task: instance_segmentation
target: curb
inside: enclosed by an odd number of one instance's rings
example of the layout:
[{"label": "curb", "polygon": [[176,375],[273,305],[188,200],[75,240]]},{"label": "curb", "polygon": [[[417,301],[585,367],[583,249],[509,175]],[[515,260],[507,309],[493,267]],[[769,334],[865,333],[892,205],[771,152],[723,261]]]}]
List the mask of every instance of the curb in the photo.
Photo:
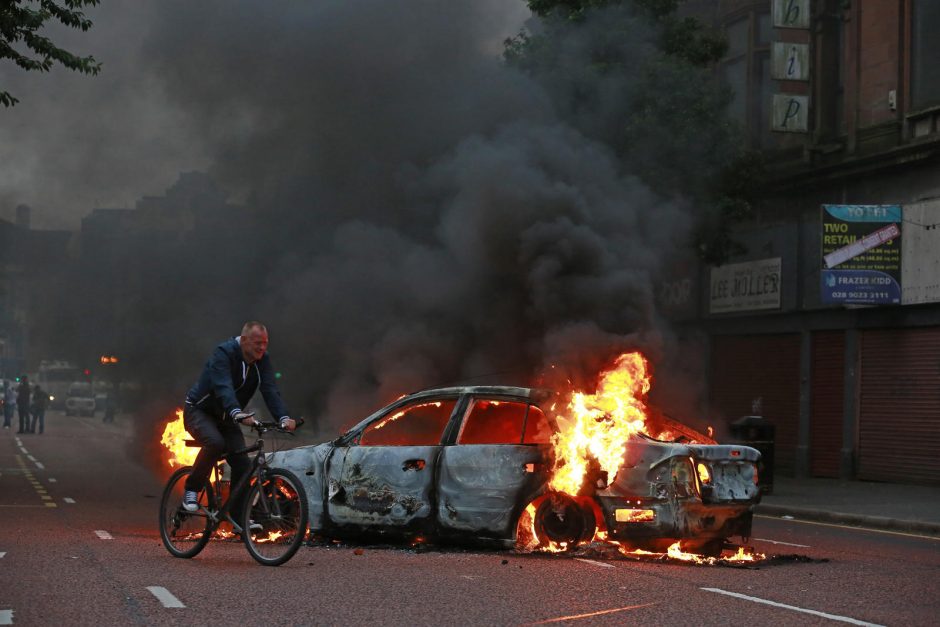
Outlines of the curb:
[{"label": "curb", "polygon": [[755,509],[755,515],[776,516],[791,516],[797,519],[843,524],[851,526],[918,533],[929,535],[940,536],[940,523],[922,521],[895,519],[891,518],[829,511],[789,506],[758,504]]}]

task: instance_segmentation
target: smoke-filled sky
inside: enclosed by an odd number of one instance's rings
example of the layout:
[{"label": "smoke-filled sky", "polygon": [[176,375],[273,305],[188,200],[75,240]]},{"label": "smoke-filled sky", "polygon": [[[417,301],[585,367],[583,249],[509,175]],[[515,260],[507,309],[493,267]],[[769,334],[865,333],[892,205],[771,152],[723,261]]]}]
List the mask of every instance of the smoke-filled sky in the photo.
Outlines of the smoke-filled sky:
[{"label": "smoke-filled sky", "polygon": [[21,100],[16,107],[0,110],[0,215],[11,220],[16,204],[25,203],[33,208],[33,225],[39,228],[77,228],[81,218],[96,207],[132,206],[144,194],[162,194],[182,171],[245,167],[263,184],[273,175],[260,167],[268,159],[271,171],[311,165],[333,184],[360,185],[350,171],[373,174],[421,151],[432,152],[477,127],[482,118],[497,119],[510,108],[526,106],[522,94],[506,93],[506,82],[495,83],[492,69],[505,37],[516,34],[529,13],[522,0],[380,2],[376,1],[258,2],[253,0],[193,2],[153,0],[108,0],[85,11],[95,24],[87,33],[64,28],[49,29],[56,42],[76,54],[91,54],[104,65],[100,76],[88,77],[56,66],[50,73],[25,72],[7,62],[0,66],[0,85]]},{"label": "smoke-filled sky", "polygon": [[[653,279],[666,253],[684,241],[691,222],[682,200],[657,198],[605,148],[558,120],[551,98],[532,80],[506,67],[500,60],[503,39],[518,32],[529,15],[523,0],[325,0],[316,2],[225,0],[130,0],[106,3],[88,13],[96,23],[89,33],[65,33],[58,40],[78,54],[92,54],[105,65],[97,78],[56,70],[46,76],[0,67],[2,85],[22,102],[0,113],[0,215],[10,218],[17,203],[32,205],[34,227],[74,228],[93,207],[132,206],[140,196],[160,194],[185,170],[206,170],[265,226],[231,244],[263,250],[273,269],[250,294],[214,293],[206,286],[204,311],[189,302],[187,320],[166,321],[205,341],[205,351],[238,327],[220,329],[219,303],[224,302],[232,321],[261,316],[271,329],[272,355],[309,378],[301,385],[284,381],[289,404],[312,407],[331,424],[342,424],[398,394],[426,386],[472,380],[526,383],[552,363],[562,365],[567,377],[594,371],[617,349],[641,347],[658,359],[669,359],[669,340],[653,308]],[[648,32],[638,28],[633,45],[641,55]],[[252,272],[252,267],[227,267],[226,273]],[[185,376],[198,374],[197,364],[190,364]],[[180,351],[190,361],[193,343]]]}]

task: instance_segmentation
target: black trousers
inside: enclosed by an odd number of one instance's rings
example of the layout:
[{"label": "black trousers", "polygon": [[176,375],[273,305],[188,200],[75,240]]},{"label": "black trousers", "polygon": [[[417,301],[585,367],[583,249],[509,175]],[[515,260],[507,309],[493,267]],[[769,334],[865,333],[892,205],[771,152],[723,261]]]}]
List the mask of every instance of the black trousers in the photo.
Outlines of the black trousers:
[{"label": "black trousers", "polygon": [[[246,448],[245,439],[240,427],[229,419],[222,419],[187,404],[184,407],[184,427],[202,447],[197,456],[193,466],[193,470],[186,481],[185,489],[198,492],[203,489],[215,463],[223,453],[228,453],[227,461],[231,467],[231,486],[234,490],[241,477],[246,474],[250,466],[250,460],[247,453],[232,456],[231,452]],[[233,503],[230,514],[236,522],[241,514],[241,499]]]}]

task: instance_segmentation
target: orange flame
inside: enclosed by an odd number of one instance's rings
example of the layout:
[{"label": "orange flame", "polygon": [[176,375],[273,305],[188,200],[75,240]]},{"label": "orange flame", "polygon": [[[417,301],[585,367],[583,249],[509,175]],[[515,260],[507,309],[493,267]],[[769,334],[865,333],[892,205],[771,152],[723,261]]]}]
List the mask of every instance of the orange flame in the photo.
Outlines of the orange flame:
[{"label": "orange flame", "polygon": [[179,409],[175,411],[176,419],[167,423],[161,438],[161,444],[166,447],[169,452],[168,462],[171,467],[192,465],[200,449],[196,447],[186,446],[185,441],[194,439],[184,428],[183,419],[183,410]]},{"label": "orange flame", "polygon": [[581,487],[590,458],[596,460],[612,481],[623,462],[624,446],[632,434],[645,431],[647,416],[645,399],[652,385],[647,360],[638,352],[620,354],[611,369],[603,372],[595,394],[574,393],[568,407],[569,417],[558,416],[559,432],[552,437],[556,456],[556,469],[550,485],[555,490],[576,495]]},{"label": "orange flame", "polygon": [[[405,415],[406,410],[402,410],[384,419],[375,425],[374,429],[377,430],[383,428],[387,424],[395,421]],[[423,407],[431,406],[440,407],[442,402],[437,401],[435,402],[430,402],[419,404],[409,408],[408,411],[409,411]]]}]

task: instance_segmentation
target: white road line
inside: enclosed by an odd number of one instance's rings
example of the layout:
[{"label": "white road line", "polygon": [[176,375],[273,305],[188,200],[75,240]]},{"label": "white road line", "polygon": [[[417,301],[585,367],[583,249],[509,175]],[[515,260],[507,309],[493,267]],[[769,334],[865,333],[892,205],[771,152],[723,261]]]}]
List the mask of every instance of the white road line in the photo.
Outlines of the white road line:
[{"label": "white road line", "polygon": [[22,453],[27,454],[28,454],[28,451],[23,447],[21,446],[19,447]]},{"label": "white road line", "polygon": [[13,625],[13,609],[6,609],[4,610],[0,610],[0,625]]},{"label": "white road line", "polygon": [[74,504],[76,501],[73,499],[69,497],[66,497],[62,500],[67,503]]},{"label": "white road line", "polygon": [[772,540],[768,539],[758,538],[752,538],[756,541],[765,542],[777,545],[783,545],[796,547],[807,548],[811,548],[811,546],[809,545],[798,544]]},{"label": "white road line", "polygon": [[614,565],[602,562],[581,558],[575,558],[576,561],[579,561],[597,566],[608,568],[614,568]]},{"label": "white road line", "polygon": [[35,463],[38,469],[42,469],[44,470],[45,468],[43,464],[37,461]]},{"label": "white road line", "polygon": [[830,614],[814,610],[807,609],[750,596],[714,588],[700,588],[703,590],[717,593],[754,602],[813,615],[832,620],[869,627],[885,627],[878,624],[859,620],[844,616]]},{"label": "white road line", "polygon": [[171,608],[185,608],[186,606],[164,587],[156,586],[148,586],[147,589],[149,591],[162,603],[164,607]]},{"label": "white road line", "polygon": [[95,530],[96,535],[97,534],[100,539],[104,540],[113,539],[113,537],[111,534],[104,530]]},{"label": "white road line", "polygon": [[3,558],[6,554],[6,552],[0,552],[0,558]]},{"label": "white road line", "polygon": [[51,477],[46,480],[51,483],[55,483],[58,481],[54,478],[51,478]]},{"label": "white road line", "polygon": [[27,455],[28,459],[31,461],[35,462],[37,461],[35,457],[31,455]]}]

